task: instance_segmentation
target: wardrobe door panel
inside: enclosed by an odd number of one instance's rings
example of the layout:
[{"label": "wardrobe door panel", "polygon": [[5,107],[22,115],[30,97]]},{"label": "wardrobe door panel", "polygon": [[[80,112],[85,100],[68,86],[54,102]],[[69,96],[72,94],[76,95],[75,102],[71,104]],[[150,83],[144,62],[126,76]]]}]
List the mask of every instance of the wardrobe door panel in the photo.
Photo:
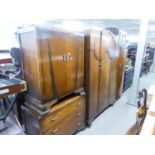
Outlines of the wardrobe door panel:
[{"label": "wardrobe door panel", "polygon": [[85,37],[85,53],[86,57],[85,62],[85,81],[87,96],[87,121],[88,123],[92,122],[95,117],[97,116],[98,112],[98,107],[99,89],[99,63],[98,58],[100,55],[99,47],[100,43],[100,34],[96,33],[92,33]]},{"label": "wardrobe door panel", "polygon": [[76,69],[77,57],[76,55],[77,51],[77,37],[74,35],[70,34],[69,36],[66,36],[66,53],[67,57],[66,66],[66,86],[67,86],[66,88],[67,92],[70,92],[76,89],[76,83],[77,67]]},{"label": "wardrobe door panel", "polygon": [[117,95],[116,93],[118,99],[120,97],[122,93],[123,81],[124,77],[124,73],[125,59],[125,52],[123,48],[121,48],[120,51],[119,58],[118,56],[117,63],[117,81],[116,79],[117,83]]},{"label": "wardrobe door panel", "polygon": [[117,84],[117,75],[118,77],[117,72],[117,59],[113,59],[112,61],[111,59],[110,70],[110,79],[109,84],[110,82],[109,87],[109,105],[114,103],[116,100],[117,86],[116,82]]},{"label": "wardrobe door panel", "polygon": [[66,55],[67,49],[65,39],[66,41],[66,35],[64,33],[58,32],[50,32],[52,33],[48,33],[48,44],[49,50],[50,66],[50,70],[53,84],[53,88],[55,96],[59,96],[58,97],[62,96],[66,94],[66,90],[67,86],[66,87],[67,81],[66,76],[67,78],[66,66],[67,60]]},{"label": "wardrobe door panel", "polygon": [[100,71],[101,69],[100,73],[100,77],[99,92],[99,110],[98,108],[99,113],[105,109],[108,105],[109,99],[108,101],[109,97],[108,99],[109,91],[109,87],[110,71],[110,61],[108,55],[106,51],[102,51],[103,54],[104,52],[104,59],[102,63],[101,64]]},{"label": "wardrobe door panel", "polygon": [[53,98],[55,94],[54,93],[54,88],[53,90],[54,85],[53,81],[54,79],[53,75],[51,71],[54,68],[50,68],[52,67],[51,64],[52,63],[50,57],[51,56],[49,44],[49,37],[47,33],[41,32],[37,34],[39,35],[39,37],[38,42],[40,46],[40,52],[41,58],[42,64],[41,62],[42,69],[42,73],[43,77],[42,80],[43,84],[43,88],[44,100],[47,101]]}]

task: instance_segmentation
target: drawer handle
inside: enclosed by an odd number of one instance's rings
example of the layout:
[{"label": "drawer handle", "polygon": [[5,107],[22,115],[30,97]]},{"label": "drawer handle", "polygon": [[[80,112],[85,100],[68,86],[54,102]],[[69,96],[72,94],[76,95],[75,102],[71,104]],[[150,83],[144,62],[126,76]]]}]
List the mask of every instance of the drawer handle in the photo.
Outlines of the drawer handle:
[{"label": "drawer handle", "polygon": [[57,131],[58,133],[58,129],[57,128],[53,130],[52,132],[54,135]]},{"label": "drawer handle", "polygon": [[81,114],[81,112],[77,112],[77,113],[78,118]]},{"label": "drawer handle", "polygon": [[79,126],[81,125],[81,122],[80,122],[76,125]]},{"label": "drawer handle", "polygon": [[79,102],[78,101],[77,106],[80,106],[81,104],[81,102]]},{"label": "drawer handle", "polygon": [[58,119],[57,116],[55,117],[54,118],[53,116],[52,121],[54,121]]}]

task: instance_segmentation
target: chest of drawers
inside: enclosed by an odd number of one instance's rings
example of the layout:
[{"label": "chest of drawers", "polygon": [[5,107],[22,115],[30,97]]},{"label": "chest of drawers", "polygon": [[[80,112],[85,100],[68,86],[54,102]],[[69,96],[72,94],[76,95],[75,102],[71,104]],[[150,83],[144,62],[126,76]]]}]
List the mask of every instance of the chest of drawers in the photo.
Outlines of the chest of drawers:
[{"label": "chest of drawers", "polygon": [[60,135],[73,134],[79,130],[81,130],[85,125],[85,96],[74,96],[72,97],[71,97],[62,101],[56,105],[53,106],[49,111],[44,113],[42,112],[40,112],[34,108],[28,106],[24,106],[22,107],[23,113],[24,122],[25,126],[25,130],[27,134],[46,134],[51,135],[56,134]]}]

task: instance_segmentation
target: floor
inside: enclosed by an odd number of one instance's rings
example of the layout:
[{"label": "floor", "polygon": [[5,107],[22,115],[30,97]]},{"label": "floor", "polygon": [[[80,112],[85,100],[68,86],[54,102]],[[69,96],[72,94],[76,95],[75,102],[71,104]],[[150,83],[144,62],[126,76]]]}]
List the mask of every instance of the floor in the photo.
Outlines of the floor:
[{"label": "floor", "polygon": [[[110,107],[106,110],[94,120],[91,127],[84,130],[76,134],[79,135],[122,135],[126,134],[127,130],[134,124],[135,120],[136,107],[128,104],[129,98],[132,97],[131,92],[131,88],[130,88],[126,90],[121,97],[114,105]],[[21,129],[13,114],[11,114],[10,117],[8,117],[5,124],[1,121],[0,124],[0,133],[1,135],[8,134],[8,135],[23,134]],[[149,74],[145,76],[145,75],[140,78],[140,89],[145,88],[147,89],[151,86],[149,85],[155,84],[155,73],[149,73]]]},{"label": "floor", "polygon": [[5,123],[2,121],[0,121],[0,135],[23,135],[24,133],[22,128],[17,120],[16,115],[15,116],[13,112],[11,112],[9,116],[9,118],[8,116],[5,122]]},{"label": "floor", "polygon": [[[131,86],[130,88],[126,90],[118,101],[111,107],[110,107],[95,119],[90,128],[86,128],[86,129],[76,134],[79,135],[125,135],[128,130],[135,122],[136,118],[135,116],[137,108],[134,106],[127,104],[129,100],[129,97],[132,97],[131,90]],[[155,73],[150,73],[146,75],[145,75],[140,78],[140,82],[139,89],[145,88],[147,89],[151,86],[149,85],[155,84]]]}]

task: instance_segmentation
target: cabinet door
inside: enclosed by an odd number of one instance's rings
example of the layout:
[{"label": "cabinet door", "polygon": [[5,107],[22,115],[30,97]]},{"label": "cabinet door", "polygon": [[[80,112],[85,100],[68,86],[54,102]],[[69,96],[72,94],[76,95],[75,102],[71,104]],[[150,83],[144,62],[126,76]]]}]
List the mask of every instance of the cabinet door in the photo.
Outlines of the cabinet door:
[{"label": "cabinet door", "polygon": [[107,49],[107,45],[111,45],[113,42],[111,38],[110,32],[108,31],[104,31],[102,32],[101,41],[101,51],[100,56],[102,61],[100,62],[99,79],[99,107],[98,111],[99,113],[105,109],[109,104],[108,105],[109,99],[109,87],[110,71],[110,66],[111,60],[110,62],[109,55]]},{"label": "cabinet door", "polygon": [[110,70],[110,74],[109,89],[109,104],[113,104],[116,100],[116,92],[118,91],[116,89],[117,85],[116,87],[117,79],[117,66],[116,68],[117,64],[117,59],[113,59],[112,61],[111,59]]},{"label": "cabinet door", "polygon": [[53,98],[59,97],[65,94],[66,92],[66,56],[65,58],[66,51],[65,34],[64,34],[60,32],[46,31],[48,32],[44,32],[40,33],[42,34],[41,40],[42,38],[42,50],[41,48],[42,54],[42,70],[44,78],[43,77],[44,87],[44,94],[46,99],[48,99],[53,96],[55,97]]},{"label": "cabinet door", "polygon": [[66,69],[66,90],[68,93],[76,89],[77,68],[76,63],[77,65],[77,59],[78,47],[77,49],[78,45],[78,41],[76,36],[72,34],[68,34],[68,37],[67,35],[65,40],[66,44],[66,51],[65,51],[67,56]]},{"label": "cabinet door", "polygon": [[66,65],[66,74],[67,88],[67,92],[70,92],[78,89],[82,87],[83,87],[84,73],[84,48],[83,41],[84,43],[83,37],[74,34],[70,34],[66,36],[66,54],[68,58]]},{"label": "cabinet door", "polygon": [[66,41],[66,34],[59,32],[52,32],[50,37],[49,40],[49,45],[51,49],[50,54],[51,52],[51,66],[53,69],[53,76],[55,83],[55,88],[57,97],[58,96],[64,95],[66,93],[67,81],[66,62],[67,64],[66,55],[66,51],[67,49],[65,39]]},{"label": "cabinet door", "polygon": [[117,90],[116,97],[119,98],[121,96],[122,92],[123,83],[124,75],[124,71],[125,57],[125,53],[123,48],[121,48],[120,51],[119,57],[117,59],[117,81],[116,79],[117,83]]},{"label": "cabinet door", "polygon": [[98,112],[99,93],[99,63],[98,59],[100,56],[100,33],[98,32],[91,32],[89,35],[85,36],[85,86],[87,94],[87,122],[90,123],[91,123],[96,116],[97,116]]},{"label": "cabinet door", "polygon": [[110,61],[107,53],[104,49],[100,52],[102,52],[102,56],[104,57],[103,63],[102,61],[100,68],[100,72],[99,75],[100,73],[99,86],[99,110],[98,108],[99,113],[105,109],[108,105],[109,99],[108,97],[109,93],[109,86],[110,70]]}]

